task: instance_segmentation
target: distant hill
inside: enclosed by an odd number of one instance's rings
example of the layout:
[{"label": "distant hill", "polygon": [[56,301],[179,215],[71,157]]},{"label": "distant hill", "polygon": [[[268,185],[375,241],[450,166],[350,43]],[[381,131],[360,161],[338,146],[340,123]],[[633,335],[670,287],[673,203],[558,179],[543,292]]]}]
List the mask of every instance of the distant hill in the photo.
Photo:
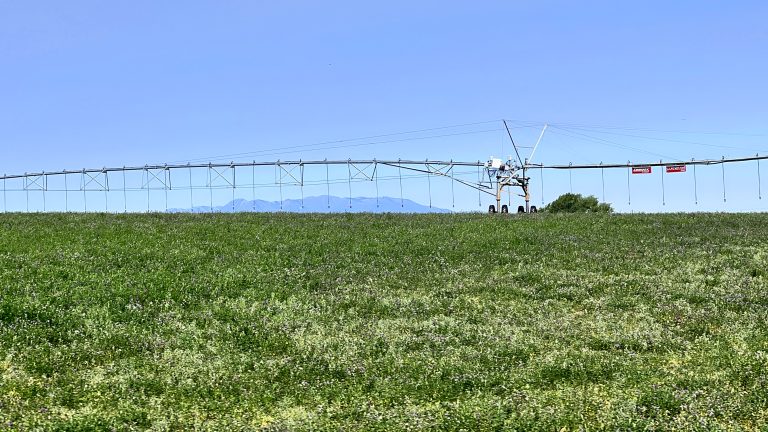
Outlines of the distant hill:
[{"label": "distant hill", "polygon": [[224,213],[235,212],[277,212],[281,211],[290,212],[345,213],[362,213],[366,212],[377,213],[450,213],[450,210],[422,205],[411,200],[387,197],[379,197],[377,206],[377,198],[357,197],[351,199],[334,196],[314,196],[304,198],[303,202],[299,199],[287,199],[282,201],[282,209],[280,201],[251,200],[237,199],[221,206],[196,206],[192,208],[177,208],[167,209],[172,213],[201,213],[220,212]]}]

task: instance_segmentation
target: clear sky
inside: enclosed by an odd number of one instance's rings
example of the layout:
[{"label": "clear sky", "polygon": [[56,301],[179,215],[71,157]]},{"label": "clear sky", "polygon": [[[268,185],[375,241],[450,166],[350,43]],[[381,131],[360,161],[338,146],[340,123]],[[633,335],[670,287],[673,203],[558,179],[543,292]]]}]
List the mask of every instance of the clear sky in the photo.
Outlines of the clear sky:
[{"label": "clear sky", "polygon": [[[498,120],[509,119],[517,142],[530,147],[545,122],[552,123],[535,158],[540,163],[649,161],[753,155],[768,149],[768,3],[761,1],[499,1],[477,2],[415,1],[362,2],[358,1],[73,1],[0,0],[0,172],[13,173],[193,160],[399,158],[474,160],[512,153]],[[659,175],[633,177],[632,199],[626,197],[626,171],[606,173],[606,199],[624,211],[767,209],[766,200],[758,200],[755,163],[727,168],[728,202],[723,204],[720,168],[702,168],[698,174],[700,206],[693,206],[691,173],[667,176],[666,205],[661,206]],[[600,172],[544,173],[544,201],[568,190],[602,196]],[[413,134],[312,146],[318,143],[453,125],[470,125]],[[534,201],[541,201],[540,182],[534,179]],[[423,184],[413,195],[424,203]]]}]

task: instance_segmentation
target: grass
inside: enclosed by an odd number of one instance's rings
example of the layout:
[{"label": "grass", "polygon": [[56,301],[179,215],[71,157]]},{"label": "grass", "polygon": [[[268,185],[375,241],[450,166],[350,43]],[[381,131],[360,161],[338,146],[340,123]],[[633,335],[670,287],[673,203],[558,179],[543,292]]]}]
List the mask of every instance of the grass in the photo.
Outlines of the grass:
[{"label": "grass", "polygon": [[768,424],[768,214],[502,216],[476,215],[351,215],[229,214],[204,215],[0,214],[0,429],[201,429],[330,430],[673,429],[764,429]]}]

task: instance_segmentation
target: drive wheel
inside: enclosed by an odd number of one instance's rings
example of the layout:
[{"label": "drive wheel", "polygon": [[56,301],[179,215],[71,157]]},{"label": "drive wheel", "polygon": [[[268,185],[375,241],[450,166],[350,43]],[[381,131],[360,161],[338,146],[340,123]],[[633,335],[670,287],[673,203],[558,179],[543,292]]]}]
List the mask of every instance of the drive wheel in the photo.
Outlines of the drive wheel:
[{"label": "drive wheel", "polygon": [[490,205],[488,211],[488,212],[492,214],[495,213],[496,213],[496,209],[494,205]]},{"label": "drive wheel", "polygon": [[518,206],[517,213],[525,213],[525,209],[524,206],[520,205],[522,206]]},{"label": "drive wheel", "polygon": [[509,211],[508,206],[506,205],[502,205],[501,208],[501,213],[508,213]]},{"label": "drive wheel", "polygon": [[531,206],[530,211],[530,213],[537,213],[537,207],[535,206]]}]

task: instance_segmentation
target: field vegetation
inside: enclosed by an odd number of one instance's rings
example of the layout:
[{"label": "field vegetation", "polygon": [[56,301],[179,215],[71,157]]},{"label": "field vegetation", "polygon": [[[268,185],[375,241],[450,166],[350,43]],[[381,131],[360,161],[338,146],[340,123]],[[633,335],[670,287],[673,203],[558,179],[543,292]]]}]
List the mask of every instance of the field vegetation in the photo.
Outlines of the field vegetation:
[{"label": "field vegetation", "polygon": [[0,428],[79,430],[179,429],[246,430],[438,430],[765,429],[768,425],[768,214],[619,215],[593,214],[461,215],[152,214],[148,215],[74,214],[0,214]]}]

